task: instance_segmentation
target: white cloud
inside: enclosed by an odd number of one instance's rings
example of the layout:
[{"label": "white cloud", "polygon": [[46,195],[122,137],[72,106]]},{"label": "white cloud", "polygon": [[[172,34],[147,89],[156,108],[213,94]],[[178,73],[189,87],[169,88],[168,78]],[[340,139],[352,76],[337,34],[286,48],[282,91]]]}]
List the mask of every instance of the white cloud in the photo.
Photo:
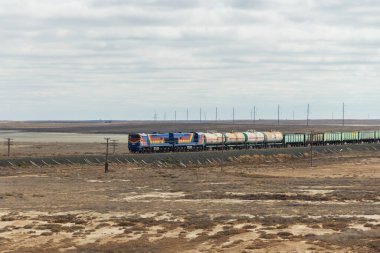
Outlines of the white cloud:
[{"label": "white cloud", "polygon": [[[187,107],[197,110],[201,106],[210,110],[217,105],[226,111],[234,105],[242,110],[255,104],[262,107],[262,116],[273,117],[273,104],[281,103],[284,108],[303,108],[306,103],[311,103],[319,112],[319,117],[330,117],[333,105],[344,101],[354,104],[351,117],[365,117],[368,110],[374,116],[380,117],[380,113],[373,109],[380,105],[376,96],[379,92],[380,40],[380,2],[373,0],[355,1],[332,0],[301,0],[273,1],[214,0],[198,1],[176,0],[132,0],[128,1],[72,0],[65,1],[47,0],[0,0],[0,93],[6,106],[0,107],[2,118],[15,119],[84,118],[112,116],[127,119],[150,118],[154,110],[163,111],[174,110],[173,105],[180,111]],[[24,107],[10,114],[9,106],[15,107],[19,105]]]}]

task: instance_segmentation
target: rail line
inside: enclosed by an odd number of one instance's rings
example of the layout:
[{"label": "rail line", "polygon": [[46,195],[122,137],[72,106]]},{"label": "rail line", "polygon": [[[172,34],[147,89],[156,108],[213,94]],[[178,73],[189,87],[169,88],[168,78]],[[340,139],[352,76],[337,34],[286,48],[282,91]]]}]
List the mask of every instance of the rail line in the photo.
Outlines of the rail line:
[{"label": "rail line", "polygon": [[[163,167],[173,165],[178,165],[184,167],[191,165],[199,165],[216,164],[227,161],[232,161],[243,155],[262,155],[266,156],[280,154],[287,154],[294,158],[302,158],[305,154],[310,152],[310,147],[292,147],[288,148],[252,149],[214,151],[192,152],[151,153],[147,154],[130,154],[112,155],[108,157],[111,164],[120,165],[139,165],[143,166],[150,165],[154,165],[158,167]],[[38,168],[49,166],[58,166],[65,165],[70,167],[76,165],[102,165],[105,161],[105,157],[100,155],[88,155],[84,156],[63,156],[41,157],[32,157],[0,158],[0,167],[4,167],[21,168],[30,166]],[[343,145],[313,146],[313,153],[318,155],[357,151],[380,151],[380,144],[376,143],[366,143],[362,144],[349,144]]]}]

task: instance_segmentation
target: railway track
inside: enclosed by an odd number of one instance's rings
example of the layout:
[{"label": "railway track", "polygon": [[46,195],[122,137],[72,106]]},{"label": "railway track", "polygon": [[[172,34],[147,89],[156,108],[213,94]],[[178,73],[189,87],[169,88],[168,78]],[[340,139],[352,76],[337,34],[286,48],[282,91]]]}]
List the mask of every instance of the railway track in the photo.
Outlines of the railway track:
[{"label": "railway track", "polygon": [[[232,161],[238,157],[244,155],[264,155],[266,156],[280,154],[286,154],[296,158],[301,158],[306,153],[310,152],[310,147],[293,147],[289,148],[256,149],[242,150],[207,151],[201,152],[184,152],[162,153],[139,154],[109,155],[109,162],[116,164],[125,164],[146,165],[153,164],[158,166],[177,165],[185,167],[189,164],[197,164],[202,165],[219,163],[225,161]],[[86,156],[65,156],[43,157],[32,157],[4,158],[0,159],[0,167],[7,167],[20,168],[28,166],[32,166],[36,167],[65,165],[69,166],[78,165],[100,165],[105,163],[105,156],[95,155],[88,155]],[[313,146],[313,153],[318,155],[357,151],[380,151],[380,144],[374,143],[369,144],[334,145],[326,146]]]}]

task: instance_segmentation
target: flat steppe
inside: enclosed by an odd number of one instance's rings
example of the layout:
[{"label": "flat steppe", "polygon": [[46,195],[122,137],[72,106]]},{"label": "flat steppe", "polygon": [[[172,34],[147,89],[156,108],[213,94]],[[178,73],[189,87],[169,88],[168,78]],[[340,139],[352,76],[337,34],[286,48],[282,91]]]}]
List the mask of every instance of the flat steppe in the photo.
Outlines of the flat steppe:
[{"label": "flat steppe", "polygon": [[345,127],[342,127],[342,120],[314,120],[310,121],[310,126],[306,127],[306,121],[300,120],[296,121],[290,120],[281,120],[279,126],[277,121],[273,120],[258,120],[255,122],[247,120],[236,120],[234,124],[231,120],[227,121],[182,121],[184,120],[172,121],[166,121],[24,121],[0,121],[0,130],[20,130],[38,132],[59,132],[82,133],[115,133],[126,134],[136,132],[143,132],[147,133],[154,132],[170,132],[179,131],[183,132],[196,131],[233,131],[244,131],[254,129],[260,131],[278,130],[284,132],[307,132],[311,130],[317,131],[368,130],[380,129],[380,120],[345,120]]},{"label": "flat steppe", "polygon": [[0,252],[248,252],[380,252],[380,153],[373,151],[355,153],[322,155],[315,158],[315,167],[309,167],[308,158],[293,159],[285,155],[267,156],[242,156],[236,161],[219,166],[177,168],[112,164],[109,174],[104,174],[102,166],[55,166],[11,168],[0,168]]}]

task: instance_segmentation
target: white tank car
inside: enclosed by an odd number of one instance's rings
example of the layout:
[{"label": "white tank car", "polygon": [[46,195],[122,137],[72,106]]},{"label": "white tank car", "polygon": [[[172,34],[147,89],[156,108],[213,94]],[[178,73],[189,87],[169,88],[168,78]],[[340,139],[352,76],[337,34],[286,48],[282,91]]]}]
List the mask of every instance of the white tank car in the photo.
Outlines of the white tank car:
[{"label": "white tank car", "polygon": [[225,133],[226,139],[226,144],[232,144],[245,143],[246,141],[246,135],[242,132],[233,132],[231,133]]},{"label": "white tank car", "polygon": [[278,143],[283,141],[283,134],[280,132],[274,131],[270,131],[272,132],[263,132],[266,144],[267,143]]},{"label": "white tank car", "polygon": [[225,140],[225,136],[221,133],[204,133],[205,140],[205,144],[208,145],[221,145],[223,144]]},{"label": "white tank car", "polygon": [[254,143],[260,143],[264,142],[265,138],[264,133],[260,132],[252,131],[254,132],[244,132],[244,133],[247,137],[247,143],[251,144]]}]

